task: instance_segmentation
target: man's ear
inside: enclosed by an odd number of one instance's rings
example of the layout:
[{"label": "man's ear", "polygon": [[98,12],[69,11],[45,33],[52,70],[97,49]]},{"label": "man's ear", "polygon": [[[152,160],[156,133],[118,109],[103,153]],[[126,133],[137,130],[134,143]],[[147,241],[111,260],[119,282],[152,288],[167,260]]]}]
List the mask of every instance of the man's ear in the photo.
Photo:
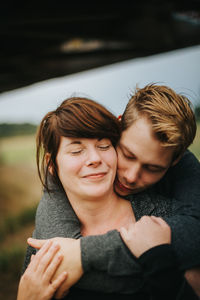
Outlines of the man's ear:
[{"label": "man's ear", "polygon": [[48,170],[51,175],[53,175],[53,170],[52,163],[49,164],[50,158],[51,158],[51,154],[50,153],[46,153],[45,157],[46,165],[48,165],[49,163]]},{"label": "man's ear", "polygon": [[182,155],[180,155],[173,161],[171,166],[175,166],[180,160],[182,157]]}]

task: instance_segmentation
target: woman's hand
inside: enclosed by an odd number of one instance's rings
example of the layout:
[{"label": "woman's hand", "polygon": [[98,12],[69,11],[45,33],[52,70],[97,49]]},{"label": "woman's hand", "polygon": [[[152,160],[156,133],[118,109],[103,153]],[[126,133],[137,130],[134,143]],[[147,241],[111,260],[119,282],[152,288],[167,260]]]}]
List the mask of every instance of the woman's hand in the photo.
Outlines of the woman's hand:
[{"label": "woman's hand", "polygon": [[167,244],[171,243],[171,230],[169,226],[162,218],[153,216],[144,216],[134,224],[131,224],[127,229],[123,227],[120,229],[120,233],[125,243],[130,250],[137,258],[145,252],[151,248],[163,244]]},{"label": "woman's hand", "polygon": [[48,300],[52,298],[59,286],[64,282],[67,277],[67,272],[62,272],[55,280],[53,279],[54,275],[62,260],[63,256],[59,251],[60,247],[57,243],[51,241],[47,241],[43,246],[36,254],[37,255],[32,256],[31,261],[25,272],[22,276],[19,284],[18,291],[17,300]]},{"label": "woman's hand", "polygon": [[[67,280],[65,280],[61,286],[58,289],[54,296],[57,300],[61,298],[67,293],[71,286],[75,284],[80,278],[83,274],[83,270],[82,265],[81,258],[80,239],[65,238],[58,237],[50,239],[50,241],[56,242],[60,247],[60,252],[62,253],[63,257],[62,263],[61,263],[59,267],[56,271],[54,278],[57,278],[63,271],[67,271],[68,277],[67,275]],[[40,249],[47,240],[39,240],[30,238],[29,240],[28,238],[28,244],[35,248]]]}]

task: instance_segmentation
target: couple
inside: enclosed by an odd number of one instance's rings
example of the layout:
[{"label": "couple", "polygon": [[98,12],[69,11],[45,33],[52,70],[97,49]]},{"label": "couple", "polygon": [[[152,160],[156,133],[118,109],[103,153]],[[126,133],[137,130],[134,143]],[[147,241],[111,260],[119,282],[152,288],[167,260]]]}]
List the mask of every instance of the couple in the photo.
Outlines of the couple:
[{"label": "couple", "polygon": [[[80,98],[64,101],[57,110],[46,115],[41,123],[38,134],[38,166],[40,171],[39,156],[40,149],[45,151],[42,161],[43,174],[39,173],[46,189],[37,211],[34,238],[46,239],[58,236],[76,238],[76,240],[64,239],[56,239],[56,247],[46,246],[46,250],[41,249],[32,260],[30,266],[38,261],[37,254],[42,260],[41,250],[49,254],[50,249],[60,248],[65,255],[60,267],[68,272],[67,279],[58,291],[57,296],[70,286],[70,282],[75,283],[84,274],[68,295],[69,299],[75,295],[82,295],[84,290],[103,291],[109,295],[116,292],[124,297],[130,296],[140,300],[143,295],[147,300],[148,286],[152,297],[160,290],[150,285],[151,278],[159,278],[162,269],[169,270],[173,266],[159,264],[155,269],[155,252],[145,252],[150,248],[162,244],[166,247],[155,247],[156,255],[163,255],[162,251],[172,251],[183,273],[187,270],[186,275],[196,290],[195,279],[200,262],[199,243],[199,186],[200,166],[196,159],[187,149],[195,137],[196,127],[195,119],[188,100],[164,86],[149,85],[144,88],[137,90],[129,102],[120,122],[110,113],[99,105]],[[172,233],[172,243],[170,248],[170,228],[163,220],[152,217],[140,218],[144,215],[154,215],[163,217],[170,226]],[[39,249],[44,241],[31,240],[30,244]],[[113,147],[117,146],[118,163],[117,178],[115,178],[117,156]],[[57,254],[51,256],[46,257],[54,261]],[[121,237],[133,253],[129,252]],[[174,294],[179,284],[174,286]],[[22,276],[22,289],[25,281]],[[143,231],[147,232],[147,237],[144,237]],[[28,247],[28,256],[32,249]],[[114,179],[115,192],[112,188]],[[53,178],[49,180],[49,172]],[[165,264],[167,260],[159,260]],[[153,239],[160,235],[157,241]],[[150,273],[150,279],[146,281]],[[173,263],[172,258],[169,263]]]}]

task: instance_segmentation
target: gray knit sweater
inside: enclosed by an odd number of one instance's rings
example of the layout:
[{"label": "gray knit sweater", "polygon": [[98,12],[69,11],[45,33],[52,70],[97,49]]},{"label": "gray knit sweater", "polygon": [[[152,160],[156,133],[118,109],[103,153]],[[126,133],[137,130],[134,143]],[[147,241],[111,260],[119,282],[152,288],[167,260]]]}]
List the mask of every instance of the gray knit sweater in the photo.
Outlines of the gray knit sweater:
[{"label": "gray knit sweater", "polygon": [[[35,229],[33,236],[40,239],[45,239],[58,236],[63,237],[81,238],[81,248],[83,269],[85,273],[76,285],[78,287],[89,290],[108,292],[122,293],[126,294],[138,292],[144,283],[143,280],[142,268],[138,262],[130,252],[123,242],[118,232],[113,230],[104,235],[81,237],[80,230],[80,224],[65,194],[55,186],[54,192],[49,194],[45,192],[38,206],[35,223]],[[172,245],[178,259],[181,269],[186,269],[200,265],[200,164],[193,154],[187,151],[181,161],[174,167],[169,170],[162,180],[157,185],[145,192],[135,195],[129,197],[137,220],[144,215],[153,215],[163,217],[171,227],[172,231]],[[28,247],[24,266],[24,270],[28,264],[33,248]]]}]

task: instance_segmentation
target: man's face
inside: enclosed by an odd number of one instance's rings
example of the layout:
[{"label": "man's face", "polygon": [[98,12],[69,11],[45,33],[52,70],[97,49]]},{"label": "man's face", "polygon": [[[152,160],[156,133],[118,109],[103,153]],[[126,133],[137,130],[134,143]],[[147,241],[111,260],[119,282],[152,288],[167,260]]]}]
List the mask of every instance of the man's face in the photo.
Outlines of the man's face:
[{"label": "man's face", "polygon": [[167,171],[171,164],[173,153],[173,149],[163,147],[153,134],[150,122],[144,116],[133,123],[127,130],[123,131],[117,150],[118,158],[118,163],[117,176],[115,182],[115,191],[119,194],[123,196],[139,192],[149,187],[159,181]]}]

